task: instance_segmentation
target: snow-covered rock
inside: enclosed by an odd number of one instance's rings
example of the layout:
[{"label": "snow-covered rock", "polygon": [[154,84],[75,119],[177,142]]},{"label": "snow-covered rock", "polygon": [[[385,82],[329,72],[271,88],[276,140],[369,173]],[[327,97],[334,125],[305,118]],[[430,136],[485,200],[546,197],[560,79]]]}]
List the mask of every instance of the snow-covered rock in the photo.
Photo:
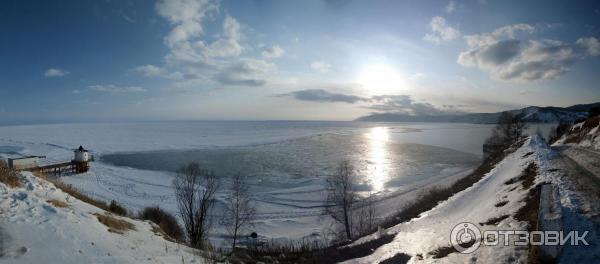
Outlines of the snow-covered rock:
[{"label": "snow-covered rock", "polygon": [[571,127],[568,132],[561,136],[561,138],[555,142],[555,145],[573,145],[600,150],[600,116],[596,116],[588,119],[582,122],[576,124]]}]

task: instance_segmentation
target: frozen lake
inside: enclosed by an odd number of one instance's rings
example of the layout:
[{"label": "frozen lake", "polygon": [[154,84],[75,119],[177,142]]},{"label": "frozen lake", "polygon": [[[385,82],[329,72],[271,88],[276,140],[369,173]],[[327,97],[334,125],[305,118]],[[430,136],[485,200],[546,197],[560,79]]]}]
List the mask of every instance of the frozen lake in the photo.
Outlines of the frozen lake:
[{"label": "frozen lake", "polygon": [[388,140],[393,129],[382,127],[367,128],[365,133],[351,133],[347,134],[329,133],[309,136],[272,143],[233,147],[214,147],[197,150],[182,150],[152,151],[103,155],[100,161],[116,166],[123,166],[137,169],[174,172],[182,165],[191,162],[196,162],[213,171],[225,182],[231,176],[239,173],[245,176],[254,187],[255,192],[273,191],[310,185],[324,185],[326,177],[334,172],[337,165],[343,160],[349,160],[357,170],[357,174],[361,177],[361,186],[364,191],[390,192],[427,178],[445,174],[455,167],[465,168],[473,166],[480,160],[477,155],[446,148],[414,143],[398,143]]},{"label": "frozen lake", "polygon": [[[158,205],[172,212],[177,210],[171,184],[175,169],[186,162],[195,161],[212,170],[221,178],[226,186],[229,176],[239,172],[246,175],[250,183],[258,214],[252,229],[267,238],[300,238],[319,235],[331,223],[331,219],[323,213],[325,179],[342,159],[352,161],[361,180],[360,187],[362,191],[377,193],[378,212],[382,216],[395,211],[424,187],[445,183],[467,173],[480,161],[481,145],[491,132],[492,126],[471,124],[323,122],[279,121],[249,122],[241,121],[183,121],[177,122],[59,124],[0,127],[0,156],[4,158],[22,155],[47,155],[47,162],[72,159],[72,149],[82,145],[91,150],[96,158],[89,173],[63,177],[65,181],[100,199],[119,201],[131,209],[139,210],[146,206]],[[217,198],[223,199],[222,191]]]}]

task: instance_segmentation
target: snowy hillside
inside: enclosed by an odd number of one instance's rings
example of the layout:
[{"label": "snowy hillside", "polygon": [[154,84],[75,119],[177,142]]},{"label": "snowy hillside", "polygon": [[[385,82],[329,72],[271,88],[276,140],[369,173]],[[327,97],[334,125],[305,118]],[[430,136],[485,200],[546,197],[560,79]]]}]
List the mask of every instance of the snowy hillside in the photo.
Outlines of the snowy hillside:
[{"label": "snowy hillside", "polygon": [[600,151],[600,116],[596,116],[588,119],[583,122],[578,123],[572,126],[569,131],[562,135],[560,139],[555,142],[556,145],[576,145],[581,147],[592,148]]},{"label": "snowy hillside", "polygon": [[[563,230],[576,230],[586,227],[594,230],[592,220],[573,212],[579,212],[581,206],[589,207],[591,203],[578,197],[572,184],[564,178],[553,160],[556,153],[535,136],[513,153],[509,155],[502,161],[480,181],[417,218],[358,240],[352,245],[361,244],[376,239],[383,233],[394,234],[394,240],[375,249],[372,254],[362,258],[349,260],[344,263],[394,263],[391,259],[408,255],[409,263],[507,263],[528,262],[528,246],[501,246],[482,246],[471,254],[462,254],[452,250],[449,239],[452,229],[460,223],[467,222],[475,224],[481,231],[488,230],[527,230],[528,225],[527,221],[519,220],[527,201],[536,185],[544,182],[559,185],[561,202],[565,216]],[[594,240],[586,248],[564,247],[560,262],[567,263],[592,263],[599,255],[599,244]],[[529,180],[523,176],[530,166],[536,167]],[[596,239],[597,233],[592,233],[590,237]]]},{"label": "snowy hillside", "polygon": [[[501,112],[494,113],[477,113],[455,114],[429,115],[412,115],[400,113],[373,113],[369,115],[358,118],[357,121],[376,122],[453,122],[462,123],[491,124],[496,123]],[[559,107],[543,107],[533,106],[507,111],[514,115],[518,115],[523,121],[531,123],[550,123],[567,122],[572,123],[580,119],[586,118],[590,108],[594,107],[598,107],[600,103],[593,103],[595,104],[577,105],[565,108]]]},{"label": "snowy hillside", "polygon": [[519,114],[523,117],[521,119],[526,122],[539,123],[548,123],[569,122],[573,122],[579,119],[585,118],[587,116],[587,112],[573,111],[567,108],[549,107],[537,107],[533,106],[514,111],[516,115]]},{"label": "snowy hillside", "polygon": [[[157,230],[156,226],[147,221],[140,221],[116,216],[91,205],[78,200],[58,189],[52,183],[36,177],[28,172],[23,172],[24,184],[22,188],[10,188],[0,182],[0,263],[204,263],[203,259],[195,254],[191,248],[166,240]],[[104,223],[111,220],[123,224],[123,228],[113,227],[109,229]]]}]

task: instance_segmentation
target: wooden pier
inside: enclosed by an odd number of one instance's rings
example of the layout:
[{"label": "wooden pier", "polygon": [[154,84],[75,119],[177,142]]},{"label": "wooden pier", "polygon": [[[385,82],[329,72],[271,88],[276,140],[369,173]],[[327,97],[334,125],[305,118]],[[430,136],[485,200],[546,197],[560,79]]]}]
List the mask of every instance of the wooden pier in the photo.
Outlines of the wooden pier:
[{"label": "wooden pier", "polygon": [[86,162],[79,162],[72,160],[73,161],[51,164],[37,167],[32,170],[40,172],[47,174],[51,174],[56,176],[60,176],[68,174],[74,174],[87,172],[89,169],[89,164]]},{"label": "wooden pier", "polygon": [[74,157],[71,161],[67,161],[43,165],[38,165],[38,160],[41,158],[45,158],[45,156],[26,156],[18,158],[12,158],[8,159],[9,167],[18,170],[28,170],[34,172],[39,172],[56,176],[60,176],[68,174],[75,174],[89,172],[90,165],[90,161],[93,161],[93,156],[90,155],[87,150],[80,146],[79,148],[74,150]]}]

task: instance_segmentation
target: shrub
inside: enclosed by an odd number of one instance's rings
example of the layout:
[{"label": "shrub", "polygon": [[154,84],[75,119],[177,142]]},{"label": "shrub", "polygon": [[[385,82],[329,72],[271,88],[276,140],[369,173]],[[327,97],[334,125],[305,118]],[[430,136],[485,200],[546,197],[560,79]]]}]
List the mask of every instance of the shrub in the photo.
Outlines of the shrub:
[{"label": "shrub", "polygon": [[8,167],[6,163],[4,161],[0,160],[0,182],[1,182],[13,188],[18,187],[22,187],[22,183],[18,172]]},{"label": "shrub", "polygon": [[125,216],[128,214],[127,209],[126,209],[119,204],[119,203],[114,200],[112,200],[108,208],[109,211],[118,215]]},{"label": "shrub", "polygon": [[170,237],[178,241],[184,241],[184,233],[182,228],[179,224],[174,216],[163,210],[157,206],[154,207],[147,207],[140,213],[139,218],[145,220],[149,220],[156,224],[160,227],[162,231]]}]

